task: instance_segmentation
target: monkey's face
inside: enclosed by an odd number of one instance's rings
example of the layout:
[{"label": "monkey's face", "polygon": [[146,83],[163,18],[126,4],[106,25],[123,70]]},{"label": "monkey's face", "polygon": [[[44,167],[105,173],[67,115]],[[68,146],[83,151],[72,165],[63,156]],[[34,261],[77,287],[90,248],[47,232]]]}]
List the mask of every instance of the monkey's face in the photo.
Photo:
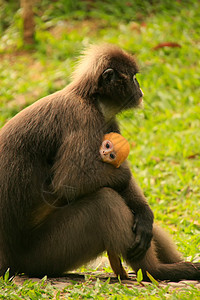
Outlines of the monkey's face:
[{"label": "monkey's face", "polygon": [[128,142],[124,137],[119,134],[114,132],[107,133],[109,134],[104,135],[104,139],[101,145],[100,150],[100,155],[103,161],[111,164],[117,168],[125,161],[128,156],[130,150],[130,146]]},{"label": "monkey's face", "polygon": [[104,140],[100,148],[100,154],[103,161],[111,164],[116,166],[116,162],[117,156],[114,150],[113,144],[112,142],[108,140]]},{"label": "monkey's face", "polygon": [[117,113],[121,111],[129,108],[136,107],[140,106],[142,102],[143,93],[137,80],[136,75],[137,71],[132,68],[127,73],[127,70],[123,72],[118,71],[113,68],[109,68],[104,71],[101,76],[99,83],[100,98],[102,102],[105,106],[109,106],[114,109]]}]

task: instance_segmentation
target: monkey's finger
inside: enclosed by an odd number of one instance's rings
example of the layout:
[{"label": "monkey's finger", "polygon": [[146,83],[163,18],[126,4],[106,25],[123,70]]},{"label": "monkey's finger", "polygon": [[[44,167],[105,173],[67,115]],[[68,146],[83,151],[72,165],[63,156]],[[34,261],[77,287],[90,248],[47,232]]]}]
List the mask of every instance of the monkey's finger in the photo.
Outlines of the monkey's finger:
[{"label": "monkey's finger", "polygon": [[140,257],[144,255],[145,255],[146,251],[147,251],[146,247],[143,247],[145,246],[141,243],[139,244],[134,248],[132,254],[133,252],[134,257],[138,259]]},{"label": "monkey's finger", "polygon": [[132,260],[138,260],[142,259],[145,255],[148,249],[149,248],[145,248],[139,244],[140,245],[136,245],[130,249],[129,250],[128,254],[128,258]]},{"label": "monkey's finger", "polygon": [[149,248],[151,244],[151,234],[143,233],[141,230],[141,233],[137,234],[135,240],[134,244],[132,246],[129,251],[129,256],[131,256],[131,258],[135,260],[136,259],[141,259],[146,253],[146,252]]},{"label": "monkey's finger", "polygon": [[142,252],[143,254],[143,250],[144,250],[142,246],[141,248],[141,236],[138,235],[136,238],[134,243],[131,248],[129,248],[128,252],[128,256],[133,259],[137,258]]},{"label": "monkey's finger", "polygon": [[144,251],[145,250],[139,247],[135,248],[128,249],[130,250],[127,252],[127,256],[128,260],[133,261],[140,260],[145,256],[146,252],[146,250]]},{"label": "monkey's finger", "polygon": [[141,252],[146,252],[149,248],[151,244],[151,238],[150,240],[148,236],[148,238],[144,236],[142,236],[139,247],[141,250]]}]

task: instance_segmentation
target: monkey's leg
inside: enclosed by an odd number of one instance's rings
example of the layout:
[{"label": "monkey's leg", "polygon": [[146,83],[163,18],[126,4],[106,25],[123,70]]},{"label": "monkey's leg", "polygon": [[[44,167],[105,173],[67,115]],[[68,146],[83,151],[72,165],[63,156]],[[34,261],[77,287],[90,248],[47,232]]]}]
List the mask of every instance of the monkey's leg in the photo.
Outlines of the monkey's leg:
[{"label": "monkey's leg", "polygon": [[114,272],[117,277],[118,277],[119,275],[121,280],[126,279],[128,279],[128,275],[124,268],[123,269],[122,263],[120,258],[116,253],[111,251],[107,251],[108,256],[110,263],[111,266]]},{"label": "monkey's leg", "polygon": [[179,281],[184,279],[189,280],[196,280],[200,279],[200,263],[196,263],[184,262],[181,261],[180,254],[175,250],[175,246],[172,243],[171,239],[159,228],[155,227],[153,233],[154,235],[152,243],[145,256],[141,261],[134,261],[134,258],[129,259],[129,263],[136,272],[141,268],[143,272],[144,280],[149,280],[148,275],[147,277],[146,270],[156,279],[162,280]]},{"label": "monkey's leg", "polygon": [[21,252],[16,253],[16,266],[20,272],[24,272],[32,276],[42,276],[44,275],[53,276],[61,275],[64,271],[68,271],[76,268],[96,257],[104,251],[108,250],[125,256],[126,251],[134,241],[134,236],[132,232],[133,217],[131,212],[119,194],[108,188],[104,188],[97,192],[74,203],[56,210],[34,231],[30,232],[26,240],[23,241],[23,246]]}]

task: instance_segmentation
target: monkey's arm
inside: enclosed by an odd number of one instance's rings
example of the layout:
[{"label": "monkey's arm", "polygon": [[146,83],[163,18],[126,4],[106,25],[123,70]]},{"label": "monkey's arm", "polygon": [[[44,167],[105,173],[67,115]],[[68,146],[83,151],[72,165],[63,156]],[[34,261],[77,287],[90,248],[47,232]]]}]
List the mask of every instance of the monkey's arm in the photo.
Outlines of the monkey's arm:
[{"label": "monkey's arm", "polygon": [[94,156],[94,153],[99,153],[94,151],[95,147],[94,145],[90,145],[87,136],[79,135],[77,133],[73,140],[71,137],[66,140],[57,158],[53,171],[54,171],[53,186],[56,188],[55,193],[56,197],[63,196],[66,200],[66,204],[75,201],[79,198],[92,193],[103,187],[109,187],[117,191],[124,199],[131,210],[134,214],[134,220],[133,229],[136,236],[135,242],[130,252],[135,258],[140,257],[145,254],[146,251],[150,245],[152,234],[153,214],[143,194],[132,178],[128,164],[124,163],[118,169],[109,164],[102,162],[100,157]]},{"label": "monkey's arm", "polygon": [[[149,247],[151,242],[152,236],[153,221],[154,217],[153,218],[153,213],[146,200],[143,193],[139,187],[136,183],[133,177],[131,175],[131,179],[127,181],[127,183],[123,189],[119,191],[119,192],[124,199],[134,215],[134,220],[133,231],[136,235],[135,242],[131,249],[130,249],[129,253],[134,259],[144,255]],[[116,132],[120,134],[120,130],[117,123],[114,119],[107,131],[110,132]],[[126,168],[126,173],[128,168],[130,173],[131,173],[129,168],[127,162],[125,161],[120,168]]]},{"label": "monkey's arm", "polygon": [[142,192],[136,183],[133,177],[132,177],[125,189],[120,192],[120,193],[125,200],[128,206],[134,214],[134,220],[133,231],[136,235],[134,244],[130,249],[127,254],[128,258],[133,260],[142,258],[145,255],[146,251],[150,246],[152,237],[153,221],[154,218],[153,213],[146,200]]},{"label": "monkey's arm", "polygon": [[66,198],[66,204],[75,201],[79,198],[98,190],[103,187],[110,187],[117,191],[122,189],[129,181],[131,177],[131,173],[127,165],[117,169],[111,165],[103,162],[99,153],[99,145],[102,139],[96,144],[92,142],[97,140],[91,138],[89,135],[85,134],[84,135],[81,130],[73,136],[66,137],[57,154],[52,170],[52,186],[54,193],[58,198],[61,195]]},{"label": "monkey's arm", "polygon": [[134,229],[136,236],[135,242],[132,253],[139,256],[145,253],[149,246],[152,236],[152,231],[153,215],[146,201],[144,196],[131,177],[131,173],[128,164],[124,163],[118,169],[109,164],[103,162],[99,154],[99,145],[101,145],[102,139],[98,134],[95,138],[90,136],[90,129],[85,126],[83,134],[82,127],[73,134],[66,136],[64,141],[59,150],[52,169],[53,173],[53,189],[57,198],[61,195],[63,199],[66,199],[66,204],[75,201],[86,194],[90,194],[103,187],[110,187],[117,191],[125,200],[127,204],[134,213]]}]

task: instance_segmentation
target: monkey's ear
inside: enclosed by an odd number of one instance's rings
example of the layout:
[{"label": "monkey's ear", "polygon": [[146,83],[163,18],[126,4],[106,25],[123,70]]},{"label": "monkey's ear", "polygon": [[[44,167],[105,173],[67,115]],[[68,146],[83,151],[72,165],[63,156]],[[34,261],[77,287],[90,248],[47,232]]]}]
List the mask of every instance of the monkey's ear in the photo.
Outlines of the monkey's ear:
[{"label": "monkey's ear", "polygon": [[102,74],[102,79],[107,83],[111,82],[112,81],[116,80],[117,74],[116,76],[116,71],[114,69],[110,68],[106,69]]}]

